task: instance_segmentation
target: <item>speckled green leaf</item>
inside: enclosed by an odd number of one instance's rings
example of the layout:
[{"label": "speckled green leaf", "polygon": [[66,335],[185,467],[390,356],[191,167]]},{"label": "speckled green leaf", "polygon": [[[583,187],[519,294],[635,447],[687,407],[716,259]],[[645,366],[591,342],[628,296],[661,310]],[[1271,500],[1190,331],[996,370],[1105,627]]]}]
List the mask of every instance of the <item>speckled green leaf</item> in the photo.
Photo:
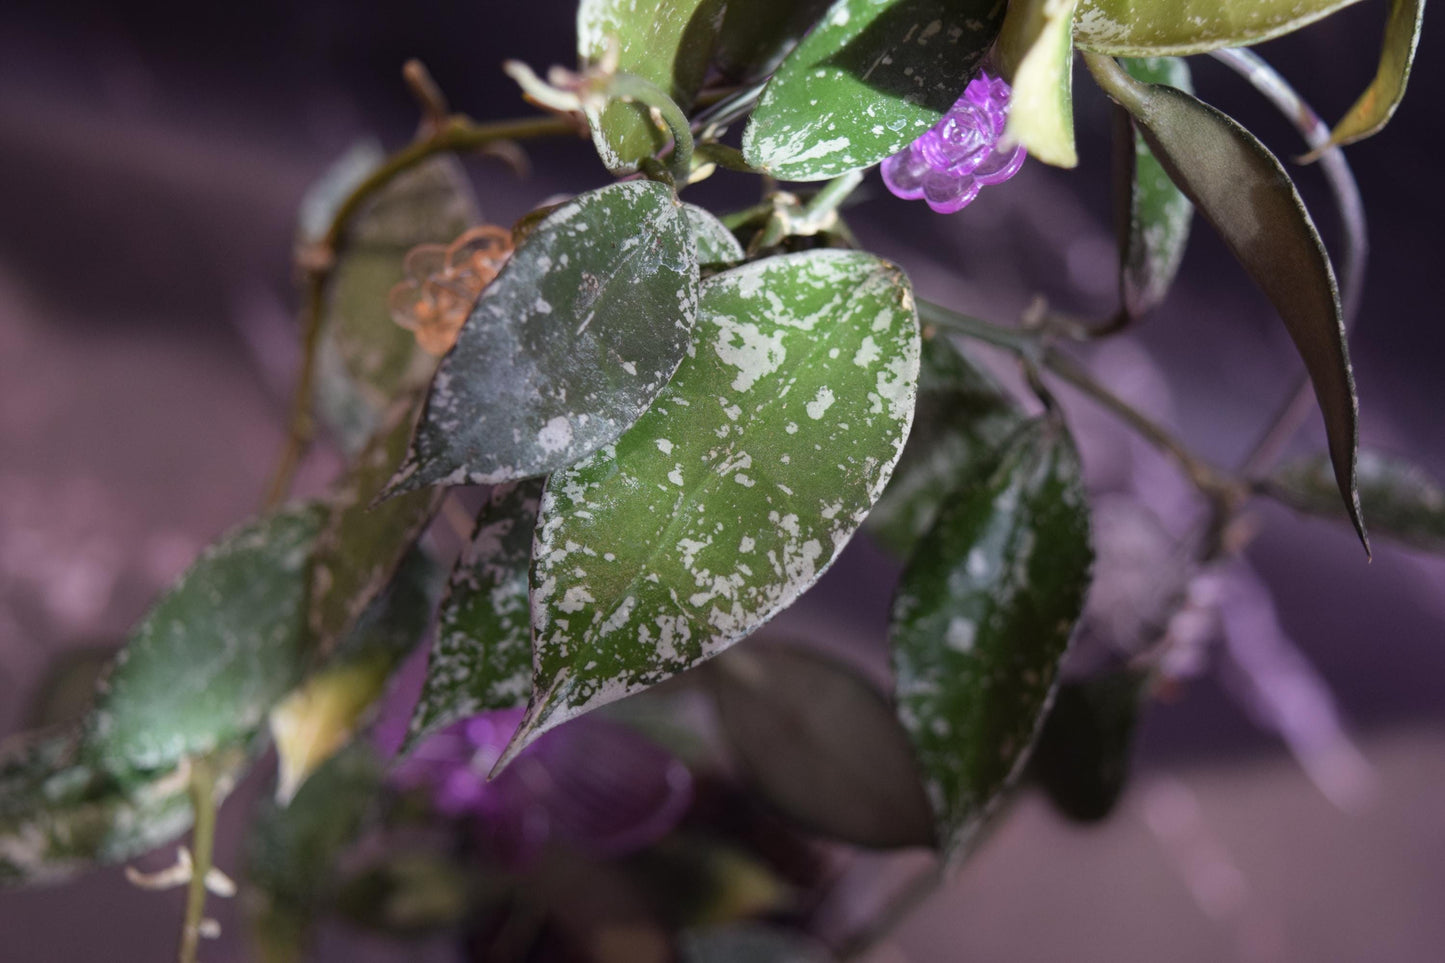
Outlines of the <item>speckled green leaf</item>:
[{"label": "speckled green leaf", "polygon": [[416,491],[373,505],[404,459],[420,405],[420,393],[412,393],[395,401],[364,449],[358,455],[328,501],[328,520],[316,543],[310,574],[309,622],[320,657],[329,654],[370,603],[390,582],[402,559],[428,525],[444,494],[439,488]]},{"label": "speckled green leaf", "polygon": [[727,78],[739,82],[756,80],[770,74],[799,40],[823,15],[829,6],[829,0],[728,0],[715,55],[718,67]]},{"label": "speckled green leaf", "polygon": [[307,503],[246,524],[210,546],[132,632],[98,698],[85,744],[88,756],[113,769],[161,770],[255,732],[273,705],[299,681],[310,650],[305,616],[306,572],[311,549],[323,523],[324,509]]},{"label": "speckled green leaf", "polygon": [[704,208],[691,204],[684,204],[683,209],[691,228],[696,246],[698,264],[703,265],[733,264],[742,261],[745,257],[744,249],[726,225]]},{"label": "speckled green leaf", "polygon": [[742,149],[749,164],[783,180],[812,181],[871,166],[902,149],[939,120],[956,101],[998,35],[1005,7],[997,0],[837,0],[814,29],[782,63],[765,90],[744,133]]},{"label": "speckled green leaf", "polygon": [[[1127,317],[1136,318],[1160,304],[1168,293],[1183,257],[1193,219],[1193,205],[1170,178],[1122,108],[1117,108],[1120,113],[1120,134],[1116,149],[1116,191],[1121,207],[1116,218],[1119,230],[1121,307]],[[1123,68],[1137,80],[1144,83],[1165,84],[1192,94],[1193,90],[1188,65],[1180,58],[1138,58],[1122,61]]]},{"label": "speckled green leaf", "polygon": [[909,742],[886,698],[854,671],[839,661],[794,647],[751,645],[738,647],[719,659],[711,677],[724,733],[756,792],[782,813],[812,831],[847,842],[870,847],[929,846],[933,841],[932,816]]},{"label": "speckled green leaf", "polygon": [[1121,670],[1095,678],[1063,684],[1048,714],[1029,766],[1055,806],[1069,818],[1082,822],[1096,822],[1107,817],[1115,807],[1126,785],[1140,708],[1143,679],[1137,672]]},{"label": "speckled green leaf", "polygon": [[[77,731],[71,730],[16,745],[0,759],[0,886],[58,882],[90,866],[120,862],[133,858],[185,833],[193,820],[184,772],[169,771],[143,776],[132,773],[112,774],[78,760]],[[214,760],[223,776],[217,790],[225,796],[250,758],[244,749],[231,745],[217,753]]]},{"label": "speckled green leaf", "polygon": [[[454,157],[436,157],[397,177],[354,217],[351,229],[343,236],[327,291],[321,343],[318,350],[317,406],[320,415],[347,453],[358,451],[377,428],[395,395],[422,386],[436,368],[436,359],[417,348],[413,334],[393,323],[387,299],[392,287],[404,278],[402,259],[411,248],[422,243],[449,243],[480,218],[467,177]],[[361,169],[364,155],[342,164],[313,190],[313,200],[303,207],[303,240],[317,241],[312,231],[324,233],[341,201]]]},{"label": "speckled green leaf", "polygon": [[[1359,453],[1358,480],[1361,502],[1370,509],[1372,529],[1413,547],[1437,553],[1445,553],[1445,485],[1419,465],[1407,459],[1366,450]],[[1313,515],[1347,521],[1348,517],[1338,497],[1328,459],[1322,455],[1291,462],[1281,467],[1265,486],[1270,492],[1297,510]]]},{"label": "speckled green leaf", "polygon": [[511,708],[525,704],[531,690],[531,634],[528,581],[533,538],[543,481],[530,480],[496,487],[479,516],[472,541],[452,571],[449,592],[441,608],[440,625],[431,650],[425,683],[412,717],[404,752],[430,734],[460,720],[487,710]]},{"label": "speckled green leaf", "polygon": [[1381,60],[1375,77],[1365,92],[1333,130],[1331,140],[1332,144],[1348,144],[1364,139],[1383,129],[1395,112],[1404,96],[1422,28],[1425,0],[1393,0],[1386,25]]},{"label": "speckled green leaf", "polygon": [[1303,359],[1323,414],[1337,483],[1362,542],[1369,550],[1354,476],[1358,439],[1358,407],[1335,275],[1321,239],[1292,181],[1278,160],[1248,131],[1224,114],[1174,87],[1138,83],[1110,59],[1091,55],[1085,59],[1105,90],[1128,111],[1164,170],[1214,228],[1275,307]]},{"label": "speckled green leaf", "polygon": [[1023,422],[1024,413],[990,377],[972,363],[946,336],[936,335],[924,341],[915,419],[908,443],[888,485],[867,519],[867,532],[894,554],[905,559],[933,524],[941,503],[960,487],[982,480],[992,471],[1011,436]]},{"label": "speckled green leaf", "polygon": [[641,180],[614,184],[579,196],[557,208],[538,225],[483,294],[435,378],[407,461],[392,481],[392,493],[434,484],[493,483],[546,474],[573,463],[619,437],[648,407],[673,374],[687,350],[696,313],[699,278],[696,246],[685,214],[669,188],[655,182]]},{"label": "speckled green leaf", "polygon": [[945,851],[957,857],[967,852],[997,801],[1021,770],[1043,721],[1075,622],[1081,613],[1092,559],[1087,515],[1076,452],[1061,426],[1042,420],[1025,429],[988,481],[960,491],[944,506],[932,531],[921,541],[903,575],[894,603],[891,633],[900,717],[912,740],[924,773]]},{"label": "speckled green leaf", "polygon": [[[578,55],[583,65],[600,61],[614,42],[618,57],[618,70],[642,77],[666,92],[684,111],[688,109],[702,83],[727,4],[724,0],[582,0],[577,13]],[[587,117],[597,151],[607,168],[615,173],[631,173],[641,159],[652,156],[669,143],[669,134],[652,121],[644,105],[614,101],[600,111],[589,111]]]},{"label": "speckled green leaf", "polygon": [[1008,13],[1000,35],[998,48],[1006,79],[1013,85],[1006,135],[1024,146],[1032,156],[1048,164],[1065,167],[1078,165],[1073,130],[1072,89],[1074,0],[1014,0],[1008,6]]},{"label": "speckled green leaf", "polygon": [[587,461],[551,476],[544,496],[533,563],[534,676],[532,702],[513,749],[573,716],[663,681],[734,644],[790,603],[817,580],[845,545],[889,478],[912,419],[919,351],[916,317],[909,284],[896,267],[865,253],[821,250],[749,263],[705,281],[694,348],[667,389],[631,431]]},{"label": "speckled green leaf", "polygon": [[1079,0],[1074,33],[1078,47],[1115,56],[1187,55],[1227,47],[1253,45],[1298,29],[1359,0]]}]

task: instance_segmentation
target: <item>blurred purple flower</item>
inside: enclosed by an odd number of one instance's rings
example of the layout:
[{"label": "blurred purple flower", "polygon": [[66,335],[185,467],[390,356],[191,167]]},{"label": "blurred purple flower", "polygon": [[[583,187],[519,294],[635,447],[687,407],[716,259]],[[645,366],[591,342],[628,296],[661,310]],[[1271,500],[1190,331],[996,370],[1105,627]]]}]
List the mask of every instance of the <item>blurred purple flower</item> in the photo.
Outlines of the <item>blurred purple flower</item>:
[{"label": "blurred purple flower", "polygon": [[924,199],[935,212],[954,213],[975,199],[982,186],[1002,183],[1017,173],[1027,156],[1022,146],[1000,144],[1006,123],[1011,90],[1006,82],[981,70],[947,114],[934,126],[903,151],[882,161],[881,174],[888,189],[901,199]]},{"label": "blurred purple flower", "polygon": [[448,728],[425,741],[396,772],[395,779],[404,787],[428,789],[435,807],[449,816],[474,820],[491,855],[512,868],[524,867],[549,844],[559,844],[599,858],[619,856],[642,848],[662,837],[680,821],[692,799],[692,775],[678,759],[623,725],[590,716],[543,735],[490,783],[486,778],[522,718],[523,709],[488,712]]}]

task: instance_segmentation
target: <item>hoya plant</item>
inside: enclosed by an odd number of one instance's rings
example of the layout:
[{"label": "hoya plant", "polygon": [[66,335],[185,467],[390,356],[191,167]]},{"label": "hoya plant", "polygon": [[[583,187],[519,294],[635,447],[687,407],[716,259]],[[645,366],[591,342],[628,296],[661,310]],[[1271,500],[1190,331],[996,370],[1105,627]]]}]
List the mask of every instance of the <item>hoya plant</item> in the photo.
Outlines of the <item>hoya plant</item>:
[{"label": "hoya plant", "polygon": [[[302,960],[324,920],[391,934],[448,932],[473,959],[823,960],[860,954],[902,914],[895,903],[842,934],[820,932],[808,900],[846,847],[931,850],[928,885],[965,861],[1026,774],[1077,819],[1103,818],[1123,788],[1135,718],[1199,639],[1200,580],[1232,572],[1253,530],[1240,519],[1262,497],[1352,524],[1368,554],[1365,511],[1381,533],[1441,548],[1442,488],[1413,465],[1361,451],[1347,335],[1363,274],[1362,214],[1341,146],[1379,132],[1402,102],[1425,0],[1390,0],[1377,76],[1332,128],[1248,47],[1331,16],[1350,0],[582,0],[576,12],[577,63],[544,71],[507,63],[526,116],[481,124],[453,111],[419,62],[403,70],[423,112],[416,138],[390,154],[359,146],[317,182],[298,216],[302,363],[288,438],[262,511],[213,543],[134,628],[81,719],[19,740],[0,768],[0,883],[33,886],[191,837],[168,870],[129,873],[139,886],[187,888],[178,959],[192,962],[215,929],[205,903],[242,889],[259,959]],[[983,319],[917,297],[904,266],[862,249],[844,218],[851,194],[872,176],[920,217],[966,217],[980,191],[1005,191],[1023,164],[1075,167],[1074,74],[1113,102],[1118,309],[1088,320],[1035,301],[1020,318]],[[1073,345],[1188,319],[1159,316],[1198,213],[1267,297],[1304,364],[1297,392],[1239,466],[1210,463],[1079,360]],[[1143,601],[1104,589],[1119,506],[1090,503],[1071,426],[1083,395],[1175,464],[1197,508]],[[892,552],[901,567],[886,624],[887,684],[832,654],[751,635],[807,592],[860,533]],[[1285,164],[1244,127],[1193,94],[1188,57],[1212,55],[1253,83],[1296,125],[1345,223],[1338,274]],[[545,199],[513,225],[484,223],[456,156],[480,151],[515,161],[529,139],[571,137],[600,160],[592,190]],[[246,814],[242,864],[215,864],[217,808],[246,777],[271,784],[274,797]],[[318,437],[346,454],[346,468],[320,497],[291,499],[293,474]],[[713,176],[756,184],[757,202],[740,210],[707,210],[690,189]],[[1281,466],[1284,445],[1309,417],[1322,417],[1327,450]],[[392,681],[420,647],[426,673],[413,706]]]}]

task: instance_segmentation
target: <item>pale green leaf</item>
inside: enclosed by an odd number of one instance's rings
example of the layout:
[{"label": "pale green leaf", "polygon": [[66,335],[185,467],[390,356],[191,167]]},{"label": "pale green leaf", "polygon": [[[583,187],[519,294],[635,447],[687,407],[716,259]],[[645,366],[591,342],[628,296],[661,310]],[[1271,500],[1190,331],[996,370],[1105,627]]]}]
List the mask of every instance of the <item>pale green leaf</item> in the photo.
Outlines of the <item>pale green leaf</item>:
[{"label": "pale green leaf", "polygon": [[1404,97],[1423,23],[1425,0],[1393,0],[1386,25],[1381,60],[1375,77],[1364,93],[1334,129],[1331,136],[1331,143],[1336,145],[1356,142],[1377,133],[1388,123]]},{"label": "pale green leaf", "polygon": [[1110,55],[1139,57],[1194,54],[1227,47],[1250,46],[1293,31],[1344,8],[1359,0],[1079,0],[1073,37],[1079,48]]},{"label": "pale green leaf", "polygon": [[998,43],[1005,77],[1013,86],[1005,135],[1025,147],[1031,156],[1054,166],[1071,167],[1078,165],[1073,130],[1072,88],[1074,0],[1012,0]]},{"label": "pale green leaf", "polygon": [[919,349],[916,315],[908,282],[895,267],[862,252],[820,250],[749,263],[705,281],[699,331],[690,356],[646,415],[623,437],[585,462],[551,476],[544,496],[533,565],[534,673],[532,703],[512,750],[576,715],[663,681],[736,643],[794,600],[831,565],[885,485],[912,422]]}]

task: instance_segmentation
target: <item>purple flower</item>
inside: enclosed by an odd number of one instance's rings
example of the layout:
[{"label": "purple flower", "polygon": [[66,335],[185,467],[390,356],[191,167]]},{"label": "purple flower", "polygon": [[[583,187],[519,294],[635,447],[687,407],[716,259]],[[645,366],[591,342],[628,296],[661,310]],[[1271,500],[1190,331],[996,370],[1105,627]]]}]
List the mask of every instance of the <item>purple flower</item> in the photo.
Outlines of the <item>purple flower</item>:
[{"label": "purple flower", "polygon": [[880,170],[887,188],[898,197],[911,200],[923,199],[938,213],[954,213],[970,203],[984,185],[996,185],[1011,178],[1021,167],[1026,155],[1021,145],[1004,146],[1000,142],[1006,123],[1011,90],[1006,82],[980,71],[948,113],[933,127],[903,151],[883,161]]},{"label": "purple flower", "polygon": [[509,867],[523,868],[549,844],[563,845],[602,859],[637,851],[669,832],[683,816],[692,799],[692,775],[677,758],[620,724],[589,716],[543,735],[492,781],[486,778],[524,714],[520,709],[485,713],[446,729],[425,741],[395,774],[400,785],[429,790],[436,809],[452,817],[473,820],[490,855]]}]

